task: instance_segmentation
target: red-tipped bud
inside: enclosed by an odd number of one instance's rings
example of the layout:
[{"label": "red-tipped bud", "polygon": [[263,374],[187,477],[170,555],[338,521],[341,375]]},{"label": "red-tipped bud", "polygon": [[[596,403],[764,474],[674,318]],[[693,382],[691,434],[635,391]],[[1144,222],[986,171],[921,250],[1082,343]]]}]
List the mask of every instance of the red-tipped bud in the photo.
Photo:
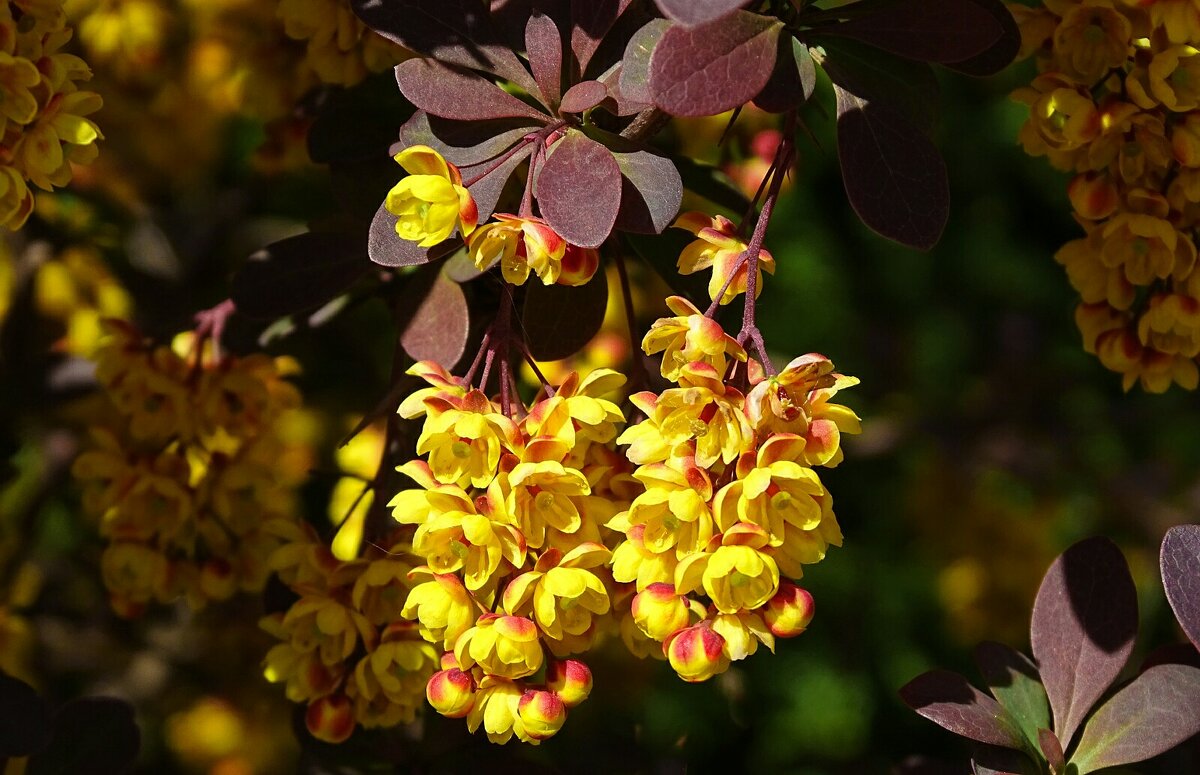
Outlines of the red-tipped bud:
[{"label": "red-tipped bud", "polygon": [[472,677],[457,668],[450,668],[433,674],[427,683],[426,694],[429,703],[439,714],[451,718],[460,718],[466,716],[471,710],[475,701],[475,687]]},{"label": "red-tipped bud", "polygon": [[1075,177],[1068,186],[1068,196],[1077,214],[1084,219],[1099,220],[1106,218],[1114,212],[1120,204],[1120,197],[1117,187],[1106,174],[1086,173]]},{"label": "red-tipped bud", "polygon": [[593,684],[593,680],[591,672],[587,665],[580,661],[572,659],[553,661],[547,671],[547,680],[548,688],[560,697],[563,703],[568,709],[573,708],[582,703],[589,695]]},{"label": "red-tipped bud", "polygon": [[649,637],[660,642],[665,641],[676,632],[687,626],[689,621],[689,610],[683,597],[677,594],[673,585],[662,582],[650,584],[631,601],[631,613],[636,624]]},{"label": "red-tipped bud", "polygon": [[540,741],[550,738],[562,728],[567,716],[567,709],[561,698],[552,691],[540,690],[527,690],[520,699],[518,707],[518,714],[527,735],[533,740]]},{"label": "red-tipped bud", "polygon": [[439,660],[439,665],[442,670],[448,670],[454,668],[461,668],[453,651],[445,651],[441,656]]},{"label": "red-tipped bud", "polygon": [[767,603],[762,612],[767,626],[776,637],[787,638],[796,636],[805,631],[815,612],[814,601],[810,593],[791,582],[785,580],[780,583],[779,591]]},{"label": "red-tipped bud", "polygon": [[730,660],[724,651],[725,639],[712,629],[711,623],[703,621],[693,626],[679,631],[663,646],[671,665],[682,679],[689,682],[701,682],[725,671],[729,666]]},{"label": "red-tipped bud", "polygon": [[237,589],[237,577],[231,564],[223,558],[210,558],[202,567],[199,581],[201,590],[206,598],[213,600],[226,600],[233,596]]},{"label": "red-tipped bud", "polygon": [[305,717],[307,729],[315,738],[328,743],[340,743],[348,739],[355,729],[355,721],[352,704],[348,698],[339,694],[318,698],[309,704]]},{"label": "red-tipped bud", "polygon": [[597,249],[583,248],[567,243],[561,262],[561,273],[558,278],[557,283],[561,285],[576,286],[586,284],[595,274],[599,265],[599,255]]}]

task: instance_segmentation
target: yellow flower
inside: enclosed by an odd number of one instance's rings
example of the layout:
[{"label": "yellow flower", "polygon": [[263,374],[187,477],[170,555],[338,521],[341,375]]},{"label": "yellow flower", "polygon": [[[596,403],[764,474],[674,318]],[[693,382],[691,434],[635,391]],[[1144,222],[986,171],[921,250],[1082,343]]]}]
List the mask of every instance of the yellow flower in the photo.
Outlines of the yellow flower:
[{"label": "yellow flower", "polygon": [[512,471],[507,480],[510,489],[507,499],[507,510],[513,515],[530,548],[541,548],[545,543],[547,530],[551,529],[565,533],[575,533],[582,523],[580,511],[573,499],[591,492],[587,480],[580,472],[552,461],[519,463]]},{"label": "yellow flower", "polygon": [[359,20],[346,0],[279,0],[277,13],[289,38],[307,42],[306,60],[322,81],[350,87],[361,81],[370,72],[381,72],[403,60],[406,52],[369,29]]},{"label": "yellow flower", "polygon": [[582,543],[565,555],[557,549],[548,549],[539,559],[534,569],[515,578],[507,585],[502,598],[505,611],[512,615],[530,615],[551,642],[547,643],[558,657],[590,647],[594,629],[594,619],[607,613],[610,608],[608,593],[602,581],[591,569],[604,565],[611,554],[602,544]]},{"label": "yellow flower", "polygon": [[499,264],[504,280],[515,285],[523,285],[532,271],[545,285],[558,284],[576,286],[588,283],[598,267],[598,253],[593,249],[585,249],[569,244],[543,220],[535,217],[521,217],[508,214],[495,214],[496,221],[482,226],[468,241],[470,255],[477,268],[482,271]]},{"label": "yellow flower", "polygon": [[282,624],[283,629],[297,649],[304,652],[316,652],[324,665],[333,665],[345,661],[353,652],[360,642],[372,648],[377,635],[365,616],[333,598],[320,595],[308,595],[295,602],[285,615]]},{"label": "yellow flower", "polygon": [[422,247],[431,247],[445,241],[457,231],[466,238],[475,230],[478,216],[477,207],[469,191],[464,187],[458,168],[449,163],[436,151],[426,146],[411,146],[393,157],[409,174],[394,186],[385,198],[385,209],[397,217],[396,231],[400,238],[417,243]]},{"label": "yellow flower", "polygon": [[412,721],[423,698],[427,681],[438,664],[438,653],[414,631],[415,626],[407,622],[395,622],[383,631],[378,645],[358,662],[354,672],[353,695],[356,701],[356,717],[365,726],[391,726]]},{"label": "yellow flower", "polygon": [[1084,0],[1065,13],[1053,36],[1054,54],[1066,74],[1085,85],[1090,85],[1101,79],[1111,69],[1122,66],[1128,57],[1132,34],[1132,26],[1128,18],[1113,7],[1110,0]]},{"label": "yellow flower", "polygon": [[763,617],[772,634],[776,637],[784,638],[793,637],[804,632],[814,616],[814,602],[811,594],[790,581],[782,580],[779,591],[767,604],[763,611]]},{"label": "yellow flower", "polygon": [[401,614],[405,618],[418,620],[422,637],[432,643],[441,642],[446,650],[452,650],[456,640],[474,624],[478,611],[470,594],[458,577],[452,574],[431,574],[427,567],[413,570],[414,575],[432,575],[433,579],[414,586],[406,597]]},{"label": "yellow flower", "polygon": [[1190,237],[1179,232],[1167,219],[1153,215],[1131,212],[1120,212],[1102,227],[1103,246],[1101,250],[1101,261],[1110,268],[1121,267],[1128,281],[1135,285],[1147,285],[1156,279],[1163,279],[1173,276],[1177,278],[1185,277],[1196,263],[1196,248]]},{"label": "yellow flower", "polygon": [[663,646],[672,667],[683,680],[690,682],[702,682],[729,669],[729,658],[725,651],[725,639],[713,629],[711,622],[703,620],[694,626],[681,630],[672,636]]},{"label": "yellow flower", "polygon": [[1200,300],[1181,293],[1159,293],[1151,296],[1138,322],[1138,336],[1143,345],[1167,354],[1193,358],[1200,354]]},{"label": "yellow flower", "polygon": [[[737,266],[747,248],[747,243],[737,235],[737,229],[733,223],[721,215],[709,216],[701,212],[691,211],[680,215],[671,226],[684,229],[699,237],[684,249],[678,260],[678,272],[686,275],[711,268],[713,273],[709,283],[710,299],[726,305],[739,295],[747,292],[747,265]],[[762,270],[773,274],[775,269],[773,256],[764,248],[759,255],[756,295],[762,291]]]},{"label": "yellow flower", "polygon": [[[728,544],[718,547],[712,554],[698,553],[684,557],[676,571],[676,589],[684,595],[701,586],[721,613],[736,613],[740,611],[757,609],[778,592],[780,576],[778,566],[773,558],[752,546],[743,544]],[[728,532],[724,540],[731,540]]]},{"label": "yellow flower", "polygon": [[1176,112],[1185,112],[1196,109],[1200,104],[1200,57],[1196,57],[1200,51],[1188,45],[1172,47],[1160,52],[1156,53],[1148,68],[1148,80],[1151,93],[1164,107]]},{"label": "yellow flower", "polygon": [[642,346],[647,356],[662,352],[661,372],[663,377],[671,381],[677,381],[684,365],[693,362],[704,363],[712,367],[718,374],[726,374],[728,355],[740,361],[746,361],[746,351],[714,320],[705,316],[685,298],[671,295],[666,301],[668,307],[677,317],[657,318],[643,339]]},{"label": "yellow flower", "polygon": [[511,420],[499,413],[490,411],[492,407],[479,390],[467,394],[458,408],[432,399],[427,400],[428,413],[416,447],[417,454],[428,455],[429,466],[435,478],[441,483],[486,488],[495,476],[503,449],[514,444],[516,429]]},{"label": "yellow flower", "polygon": [[543,690],[531,690],[525,692],[518,703],[518,714],[526,734],[534,744],[551,737],[560,730],[566,719],[566,708],[562,700],[554,692]]},{"label": "yellow flower", "polygon": [[165,594],[170,570],[167,558],[160,552],[144,544],[131,542],[119,542],[108,545],[101,556],[101,573],[106,587],[119,602],[142,604]]},{"label": "yellow flower", "polygon": [[1200,9],[1194,0],[1154,0],[1148,3],[1137,3],[1148,8],[1151,20],[1154,25],[1165,30],[1168,39],[1172,44],[1192,43],[1200,41]]},{"label": "yellow flower", "polygon": [[714,502],[717,525],[723,533],[739,523],[752,523],[769,533],[771,545],[779,546],[783,541],[785,523],[805,531],[815,529],[823,518],[820,497],[826,492],[816,472],[797,461],[804,461],[805,440],[795,435],[780,434],[772,437],[759,448],[756,460],[747,454],[738,462],[738,478],[721,489]]},{"label": "yellow flower", "polygon": [[31,182],[47,191],[66,185],[71,177],[70,161],[89,163],[96,153],[95,142],[103,137],[95,123],[84,117],[100,109],[103,102],[97,93],[86,91],[55,94],[32,124],[25,129],[14,151],[14,160]]},{"label": "yellow flower", "polygon": [[520,740],[531,742],[524,729],[524,725],[519,716],[519,703],[524,693],[522,689],[509,680],[488,675],[481,681],[472,706],[467,716],[468,730],[473,733],[482,725],[490,741],[502,744],[508,742],[515,733]]},{"label": "yellow flower", "polygon": [[528,618],[488,613],[483,615],[477,620],[476,625],[460,636],[455,645],[454,655],[463,670],[469,670],[478,664],[486,675],[513,680],[535,674],[541,667],[544,659],[537,625]]},{"label": "yellow flower", "polygon": [[660,642],[667,641],[674,634],[688,625],[690,618],[690,610],[685,597],[677,593],[673,585],[661,582],[648,585],[634,597],[631,606],[631,614],[639,629],[648,637]]},{"label": "yellow flower", "polygon": [[1128,309],[1134,302],[1136,291],[1120,267],[1108,267],[1101,260],[1100,251],[1103,244],[1101,229],[1095,229],[1086,237],[1068,242],[1055,254],[1055,258],[1065,269],[1072,287],[1079,293],[1083,302],[1090,304],[1104,302],[1119,310]]},{"label": "yellow flower", "polygon": [[624,540],[613,550],[612,565],[612,573],[615,580],[622,583],[636,582],[636,589],[640,592],[655,583],[672,583],[678,561],[674,552],[654,553],[646,547],[643,539],[645,525],[633,525],[628,531]]},{"label": "yellow flower", "polygon": [[431,676],[426,687],[426,696],[431,706],[440,714],[449,718],[461,718],[467,715],[475,704],[475,686],[472,677],[457,667],[452,667],[438,672]]},{"label": "yellow flower", "polygon": [[696,464],[694,457],[641,466],[634,475],[646,488],[633,500],[627,512],[609,523],[609,527],[626,532],[633,525],[643,526],[644,531],[642,540],[649,551],[660,553],[672,550],[680,557],[704,548],[713,535],[713,518],[709,506],[713,491],[711,479],[705,470]]},{"label": "yellow flower", "polygon": [[34,199],[24,179],[17,170],[9,166],[0,166],[0,225],[12,230],[19,229],[26,222],[34,207]]},{"label": "yellow flower", "polygon": [[1013,99],[1030,107],[1030,117],[1020,130],[1019,138],[1027,154],[1031,156],[1041,156],[1053,152],[1075,151],[1096,139],[1102,131],[1101,115],[1091,96],[1059,74],[1048,73],[1035,78],[1030,86],[1017,89],[1012,94]]}]

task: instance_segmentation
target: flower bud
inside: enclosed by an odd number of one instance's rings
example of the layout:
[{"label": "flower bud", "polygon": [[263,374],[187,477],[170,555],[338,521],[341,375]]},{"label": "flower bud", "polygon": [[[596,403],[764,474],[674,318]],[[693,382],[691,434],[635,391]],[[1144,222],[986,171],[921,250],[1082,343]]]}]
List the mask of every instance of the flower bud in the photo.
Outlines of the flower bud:
[{"label": "flower bud", "polygon": [[811,621],[815,612],[813,599],[810,593],[787,580],[781,582],[779,592],[769,600],[762,612],[766,623],[771,632],[777,637],[785,638],[797,636],[803,632]]},{"label": "flower bud", "polygon": [[523,725],[525,734],[535,742],[550,738],[559,731],[566,719],[567,711],[564,702],[555,692],[543,690],[528,690],[523,694],[518,707],[518,715]]},{"label": "flower bud", "polygon": [[589,695],[593,684],[593,680],[591,672],[587,665],[580,661],[572,659],[552,662],[547,671],[547,684],[549,689],[557,695],[568,709],[573,708],[582,703]]},{"label": "flower bud", "polygon": [[309,704],[305,718],[307,729],[315,738],[328,743],[340,743],[348,739],[354,730],[355,722],[352,704],[348,698],[339,694],[318,698]]},{"label": "flower bud", "polygon": [[214,557],[205,562],[201,570],[199,581],[200,588],[204,596],[210,600],[226,600],[233,596],[237,589],[237,577],[230,563],[222,558]]},{"label": "flower bud", "polygon": [[456,668],[451,668],[434,673],[427,683],[426,696],[431,706],[440,714],[449,718],[461,718],[469,713],[475,702],[475,687],[471,676]]},{"label": "flower bud", "polygon": [[648,637],[661,642],[667,640],[671,635],[687,626],[689,619],[689,611],[683,597],[677,594],[672,584],[659,582],[650,584],[633,598],[631,605],[631,613],[636,624]]},{"label": "flower bud", "polygon": [[1120,204],[1120,196],[1116,186],[1106,174],[1086,173],[1075,177],[1068,186],[1068,197],[1076,213],[1081,217],[1088,220],[1102,220],[1112,214]]},{"label": "flower bud", "polygon": [[729,666],[729,657],[724,653],[725,639],[714,631],[709,622],[703,621],[695,625],[679,631],[663,646],[671,665],[682,679],[689,682],[701,682],[725,671]]}]

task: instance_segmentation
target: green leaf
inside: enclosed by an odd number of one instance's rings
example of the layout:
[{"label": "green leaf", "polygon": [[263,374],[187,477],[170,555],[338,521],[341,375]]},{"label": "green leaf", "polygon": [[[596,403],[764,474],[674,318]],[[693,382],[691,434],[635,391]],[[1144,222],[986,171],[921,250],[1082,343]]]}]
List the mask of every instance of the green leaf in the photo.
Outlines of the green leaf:
[{"label": "green leaf", "polygon": [[1011,714],[1033,749],[1038,749],[1039,730],[1050,728],[1051,722],[1048,698],[1034,665],[1026,656],[1002,644],[990,641],[979,644],[974,651],[974,659],[993,696]]}]

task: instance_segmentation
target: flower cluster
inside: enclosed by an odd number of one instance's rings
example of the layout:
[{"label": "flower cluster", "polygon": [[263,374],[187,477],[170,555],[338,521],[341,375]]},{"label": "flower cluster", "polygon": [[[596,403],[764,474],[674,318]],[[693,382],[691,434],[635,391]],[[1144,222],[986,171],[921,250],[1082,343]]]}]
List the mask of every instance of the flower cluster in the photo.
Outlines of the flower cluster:
[{"label": "flower cluster", "polygon": [[289,700],[307,704],[306,723],[313,736],[328,742],[342,742],[358,727],[375,728],[411,722],[423,700],[427,680],[438,667],[438,651],[422,637],[418,627],[400,616],[409,596],[413,563],[409,544],[396,539],[369,548],[360,559],[340,561],[310,527],[288,520],[275,520],[266,528],[285,541],[270,557],[269,565],[299,597],[286,611],[263,618],[260,626],[282,642],[271,648],[264,661],[265,675],[272,683],[284,683]]},{"label": "flower cluster", "polygon": [[505,742],[513,736],[535,743],[558,732],[569,709],[585,699],[592,681],[586,665],[568,657],[588,650],[609,627],[619,592],[607,570],[611,557],[602,527],[627,505],[638,488],[613,445],[624,419],[619,406],[605,397],[621,387],[625,379],[614,372],[599,369],[582,380],[571,374],[553,394],[536,402],[516,419],[467,382],[426,361],[411,370],[430,384],[401,403],[402,417],[425,417],[416,451],[425,457],[400,467],[420,488],[401,491],[391,502],[397,522],[416,527],[411,549],[425,564],[412,572],[418,581],[403,608],[403,616],[416,620],[424,637],[442,650],[441,670],[431,677],[426,694],[432,706],[445,716],[465,717],[472,732],[482,725],[492,741]]},{"label": "flower cluster", "polygon": [[351,86],[360,82],[370,73],[384,72],[406,58],[407,51],[369,29],[354,13],[348,0],[279,0],[277,13],[288,36],[306,44],[306,62],[322,82],[344,86]]},{"label": "flower cluster", "polygon": [[28,183],[47,191],[66,185],[72,177],[72,164],[91,163],[98,151],[96,141],[102,137],[96,124],[86,117],[101,108],[101,98],[96,93],[80,89],[78,84],[91,78],[89,67],[79,58],[62,50],[72,35],[60,0],[25,2],[9,0],[0,4],[0,130],[2,134],[0,158],[0,224],[14,231],[22,226],[33,210],[33,196]]},{"label": "flower cluster", "polygon": [[1149,392],[1164,392],[1174,383],[1193,390],[1200,382],[1200,275],[1196,270],[1196,230],[1200,222],[1200,78],[1200,20],[1191,2],[1124,2],[1120,0],[1048,0],[1040,7],[1011,6],[1021,26],[1024,55],[1035,54],[1040,75],[1012,96],[1030,107],[1030,115],[1019,136],[1028,154],[1046,157],[1055,168],[1075,173],[1067,192],[1085,236],[1065,244],[1056,256],[1082,300],[1075,314],[1086,350],[1097,355],[1104,366],[1123,375],[1126,390],[1138,382]]},{"label": "flower cluster", "polygon": [[111,406],[111,419],[91,426],[92,445],[76,459],[72,471],[84,488],[83,508],[98,521],[100,533],[108,542],[101,560],[102,575],[116,611],[134,616],[152,601],[168,602],[182,595],[194,609],[242,591],[261,591],[269,574],[266,559],[281,540],[263,527],[271,519],[295,519],[294,490],[307,466],[302,445],[293,444],[281,433],[301,402],[297,390],[284,379],[290,368],[288,362],[261,356],[215,358],[199,341],[182,337],[178,349],[149,345],[131,324],[108,320],[109,340],[96,352],[96,376]]},{"label": "flower cluster", "polygon": [[641,636],[660,643],[673,668],[685,681],[704,681],[756,651],[760,642],[773,650],[775,637],[791,637],[803,631],[814,613],[810,595],[789,580],[802,577],[802,565],[821,561],[829,546],[843,542],[830,497],[813,467],[836,465],[842,458],[840,434],[859,432],[859,420],[850,409],[832,401],[839,391],[858,383],[856,379],[838,374],[828,359],[815,353],[794,359],[781,373],[769,376],[718,323],[678,296],[667,301],[675,316],[657,320],[642,343],[647,354],[663,352],[661,374],[675,385],[659,394],[644,391],[630,398],[646,418],[627,429],[617,441],[628,445],[627,458],[638,466],[634,476],[646,489],[608,525],[625,536],[613,552],[614,580],[636,584],[630,617],[638,632],[624,627],[627,640]]}]

